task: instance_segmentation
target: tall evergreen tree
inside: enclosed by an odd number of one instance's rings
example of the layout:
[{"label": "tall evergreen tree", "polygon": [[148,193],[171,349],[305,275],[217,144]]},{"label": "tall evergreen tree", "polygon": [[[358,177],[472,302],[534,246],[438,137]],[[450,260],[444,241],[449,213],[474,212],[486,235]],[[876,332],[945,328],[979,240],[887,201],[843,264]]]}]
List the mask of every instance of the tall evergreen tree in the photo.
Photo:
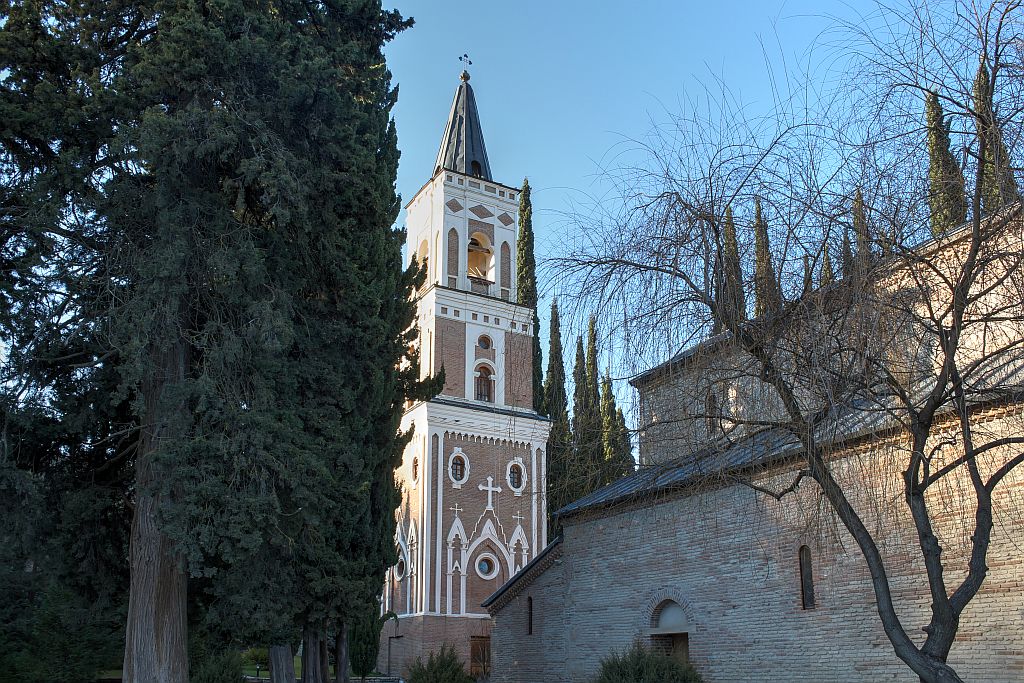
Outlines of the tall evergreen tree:
[{"label": "tall evergreen tree", "polygon": [[537,311],[538,297],[532,216],[531,190],[528,179],[525,178],[520,192],[518,236],[517,249],[517,282],[518,302],[522,305],[531,307],[533,315],[533,409],[543,414],[543,364],[540,340],[540,324]]},{"label": "tall evergreen tree", "polygon": [[855,193],[852,206],[852,215],[853,229],[856,240],[856,253],[854,258],[855,270],[862,275],[869,270],[873,261],[873,256],[871,244],[871,238],[868,225],[866,208],[861,190],[858,186]]},{"label": "tall evergreen tree", "polygon": [[[68,12],[37,2],[31,41],[51,30],[43,18],[60,11],[76,40],[94,41],[78,53],[96,61],[69,74],[58,58],[35,81],[51,79],[61,87],[39,90],[30,98],[4,98],[5,105],[54,111],[74,124],[62,128],[41,117],[34,138],[57,142],[22,151],[51,168],[53,148],[79,155],[74,163],[57,165],[67,187],[40,217],[39,234],[59,234],[65,215],[84,217],[71,248],[50,253],[48,267],[60,273],[64,256],[92,266],[87,283],[65,281],[70,311],[102,310],[120,397],[136,410],[130,418],[145,426],[128,454],[134,466],[131,577],[124,668],[125,681],[186,681],[186,602],[189,589],[212,591],[222,619],[241,625],[240,611],[261,606],[271,625],[249,613],[249,625],[284,630],[289,620],[328,625],[372,602],[394,553],[391,541],[398,495],[392,475],[404,445],[397,421],[405,396],[425,390],[402,364],[413,314],[408,295],[418,272],[401,270],[401,236],[390,229],[398,207],[393,187],[398,157],[390,111],[395,99],[380,49],[406,22],[372,2],[340,6],[253,5],[234,0],[209,5],[82,2]],[[111,306],[97,306],[97,297],[114,290]],[[72,95],[57,108],[54,91]],[[14,136],[4,140],[5,152],[19,145]],[[187,582],[187,570],[209,580]]]},{"label": "tall evergreen tree", "polygon": [[735,225],[731,208],[727,206],[723,224],[723,244],[721,264],[721,272],[716,274],[717,291],[716,296],[720,310],[719,316],[716,320],[716,333],[727,327],[727,322],[737,323],[746,319],[746,308],[741,264]]},{"label": "tall evergreen tree", "polygon": [[[599,399],[595,397],[594,386],[591,376],[591,363],[585,350],[583,338],[577,337],[575,360],[573,373],[574,387],[573,416],[572,426],[574,450],[574,465],[570,477],[574,480],[577,498],[592,491],[599,485],[603,455],[602,432]],[[588,330],[588,348],[590,345],[590,335]]]},{"label": "tall evergreen tree", "polygon": [[601,382],[601,410],[603,429],[603,470],[600,485],[606,485],[632,472],[634,462],[632,456],[631,446],[622,411],[617,405],[610,376],[606,373]]},{"label": "tall evergreen tree", "polygon": [[755,258],[754,288],[755,292],[755,316],[759,317],[780,308],[782,301],[780,286],[773,266],[767,226],[762,214],[761,204],[759,198],[755,200],[754,210]]},{"label": "tall evergreen tree", "polygon": [[804,254],[803,259],[803,276],[802,295],[805,295],[809,293],[813,290],[813,272],[809,254]]},{"label": "tall evergreen tree", "polygon": [[964,223],[967,218],[967,201],[963,173],[951,150],[950,131],[950,122],[944,121],[943,111],[938,95],[935,91],[927,91],[925,99],[925,116],[928,135],[929,169],[929,193],[930,225],[933,236],[937,236]]},{"label": "tall evergreen tree", "polygon": [[849,231],[844,225],[842,229],[841,256],[841,273],[843,279],[848,279],[852,277],[856,269],[856,263],[854,254],[851,243]]},{"label": "tall evergreen tree", "polygon": [[823,253],[821,270],[819,280],[819,287],[826,287],[835,282],[835,274],[831,259],[827,242],[822,245],[822,253]]},{"label": "tall evergreen tree", "polygon": [[975,119],[979,139],[984,143],[984,161],[982,175],[982,210],[989,215],[997,212],[1003,207],[1020,201],[1019,189],[1013,173],[1008,152],[1003,141],[1001,128],[995,114],[994,101],[994,88],[986,62],[982,60],[979,64],[973,88]]},{"label": "tall evergreen tree", "polygon": [[553,538],[558,533],[553,518],[554,513],[574,499],[574,490],[569,478],[572,471],[573,451],[569,416],[559,312],[556,299],[551,305],[548,363],[544,387],[544,404],[543,411],[551,420],[551,429],[549,433],[547,448],[548,523],[549,537]]}]

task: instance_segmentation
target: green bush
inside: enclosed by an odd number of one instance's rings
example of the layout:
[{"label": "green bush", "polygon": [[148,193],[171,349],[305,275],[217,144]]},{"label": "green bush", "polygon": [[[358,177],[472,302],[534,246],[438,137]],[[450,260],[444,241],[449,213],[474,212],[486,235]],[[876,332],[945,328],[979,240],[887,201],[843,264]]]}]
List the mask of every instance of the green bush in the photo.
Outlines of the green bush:
[{"label": "green bush", "polygon": [[240,651],[206,629],[200,627],[192,629],[189,637],[190,683],[240,683],[243,675],[243,659]]},{"label": "green bush", "polygon": [[242,654],[242,660],[244,664],[252,666],[258,665],[264,670],[268,670],[270,658],[269,655],[269,649],[264,647],[255,647],[244,651]]},{"label": "green bush", "polygon": [[689,664],[685,664],[670,657],[647,650],[641,643],[636,643],[623,653],[613,653],[602,660],[600,671],[592,683],[702,683],[702,678]]},{"label": "green bush", "polygon": [[431,652],[425,665],[419,658],[410,668],[409,683],[473,683],[473,680],[466,671],[462,662],[452,646],[443,645],[439,652]]}]

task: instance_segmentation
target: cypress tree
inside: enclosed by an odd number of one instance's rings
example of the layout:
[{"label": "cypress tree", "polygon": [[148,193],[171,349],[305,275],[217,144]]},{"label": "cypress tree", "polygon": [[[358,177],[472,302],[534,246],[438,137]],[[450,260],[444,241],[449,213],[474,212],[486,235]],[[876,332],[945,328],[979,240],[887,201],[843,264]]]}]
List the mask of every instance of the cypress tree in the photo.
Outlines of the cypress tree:
[{"label": "cypress tree", "polygon": [[1019,190],[1010,165],[1010,159],[1002,138],[1001,129],[996,118],[993,103],[994,91],[987,66],[984,60],[980,61],[973,88],[975,116],[978,138],[984,145],[984,158],[981,194],[983,211],[987,214],[997,213],[1002,207],[1015,203],[1020,199]]},{"label": "cypress tree", "polygon": [[819,287],[826,287],[835,282],[835,275],[829,252],[829,248],[827,242],[822,247],[823,256],[819,282]]},{"label": "cypress tree", "polygon": [[763,218],[760,200],[755,198],[755,215],[754,222],[755,244],[755,271],[754,275],[755,295],[755,316],[760,317],[781,307],[782,299],[778,281],[772,264],[770,246],[766,222]]},{"label": "cypress tree", "polygon": [[517,247],[517,281],[518,303],[531,308],[533,316],[533,409],[543,414],[543,364],[539,330],[540,326],[537,310],[538,298],[532,217],[531,189],[527,178],[525,178],[520,192],[519,217],[519,227]]},{"label": "cypress tree", "polygon": [[937,236],[964,223],[967,218],[967,203],[963,173],[951,150],[950,131],[950,122],[944,122],[943,110],[937,93],[933,91],[927,91],[925,99],[925,116],[928,135],[929,169],[929,193],[930,225],[933,236]]},{"label": "cypress tree", "polygon": [[[582,496],[596,489],[600,482],[603,456],[602,431],[599,400],[595,392],[595,382],[591,373],[593,366],[593,354],[586,354],[582,336],[577,338],[573,376],[574,382],[573,432],[574,450],[574,470],[571,474],[575,481],[577,496]],[[591,347],[593,324],[588,330],[587,347]]]},{"label": "cypress tree", "polygon": [[622,411],[617,406],[610,377],[606,372],[601,382],[601,411],[603,430],[603,474],[600,484],[606,485],[624,476],[632,471],[633,460],[624,418]]},{"label": "cypress tree", "polygon": [[803,282],[802,295],[806,295],[813,290],[813,273],[809,255],[804,253],[803,260]]},{"label": "cypress tree", "polygon": [[[393,557],[394,510],[399,499],[393,475],[405,438],[396,431],[404,397],[428,391],[403,364],[412,315],[409,287],[422,274],[401,270],[401,235],[390,228],[399,207],[393,188],[398,156],[390,113],[395,94],[383,65],[382,45],[407,23],[371,2],[356,6],[253,5],[229,0],[212,6],[131,4],[86,2],[68,12],[45,6],[36,18],[59,13],[87,30],[62,32],[99,46],[59,107],[44,87],[42,107],[75,124],[59,130],[52,115],[36,124],[50,129],[30,139],[58,140],[29,152],[64,176],[60,204],[47,207],[52,225],[71,212],[86,219],[75,250],[47,255],[55,272],[65,256],[90,265],[88,283],[64,283],[73,311],[104,310],[97,327],[112,345],[106,356],[121,399],[133,408],[129,420],[144,425],[129,453],[134,468],[130,587],[123,674],[126,681],[186,681],[187,570],[213,578],[191,584],[220,598],[202,603],[220,622],[262,630],[261,637],[291,639],[300,621],[323,628],[372,603]],[[73,164],[53,164],[52,149],[80,155]],[[67,84],[65,67],[57,59],[53,81]],[[102,306],[109,290],[115,305]],[[112,154],[124,163],[106,165]]]},{"label": "cypress tree", "polygon": [[549,331],[549,347],[547,373],[544,386],[544,413],[551,418],[551,429],[549,433],[547,448],[548,522],[549,537],[553,538],[558,533],[553,517],[556,512],[574,499],[569,477],[572,471],[572,437],[569,419],[559,312],[556,299],[551,305],[551,315]]},{"label": "cypress tree", "polygon": [[862,275],[868,271],[873,260],[873,256],[865,206],[861,190],[858,186],[855,192],[852,208],[852,214],[853,228],[856,239],[856,254],[854,258],[855,270]]},{"label": "cypress tree", "polygon": [[841,257],[841,273],[844,280],[852,277],[855,271],[855,259],[850,240],[849,230],[844,226],[842,230]]},{"label": "cypress tree", "polygon": [[745,300],[743,286],[742,270],[739,253],[737,236],[731,207],[726,207],[723,228],[723,251],[721,273],[716,273],[716,283],[718,283],[717,302],[720,308],[720,320],[716,321],[716,333],[728,327],[730,323],[734,325],[746,319]]}]

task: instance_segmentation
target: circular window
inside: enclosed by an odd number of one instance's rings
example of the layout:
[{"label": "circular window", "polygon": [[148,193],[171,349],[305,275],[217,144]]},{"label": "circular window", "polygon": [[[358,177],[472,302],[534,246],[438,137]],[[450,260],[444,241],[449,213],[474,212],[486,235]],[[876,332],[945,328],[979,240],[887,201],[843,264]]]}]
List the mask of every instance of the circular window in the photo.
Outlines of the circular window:
[{"label": "circular window", "polygon": [[478,344],[479,348],[486,350],[491,348],[492,343],[489,337],[485,335],[478,338]]},{"label": "circular window", "polygon": [[493,579],[498,573],[498,565],[497,560],[492,554],[482,554],[478,559],[476,565],[476,569],[479,576],[484,579]]},{"label": "circular window", "polygon": [[395,574],[396,578],[400,580],[404,578],[406,570],[406,566],[404,558],[400,558],[397,563],[395,567]]},{"label": "circular window", "polygon": [[449,471],[452,481],[456,484],[463,484],[468,478],[468,465],[465,455],[460,452],[456,452],[451,457],[449,461]]}]

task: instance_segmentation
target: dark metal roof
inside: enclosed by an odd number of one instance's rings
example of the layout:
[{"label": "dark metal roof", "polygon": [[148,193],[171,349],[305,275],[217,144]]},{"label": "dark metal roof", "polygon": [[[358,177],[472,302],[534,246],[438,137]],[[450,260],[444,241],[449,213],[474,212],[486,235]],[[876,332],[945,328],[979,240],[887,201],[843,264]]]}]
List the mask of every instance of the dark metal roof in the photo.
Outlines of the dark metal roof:
[{"label": "dark metal roof", "polygon": [[[473,89],[469,84],[469,74],[464,71],[461,77],[462,81],[456,92],[435,164],[434,175],[442,168],[488,180],[492,178]],[[474,162],[478,163],[478,169],[474,169]]]},{"label": "dark metal roof", "polygon": [[[622,478],[575,501],[557,511],[555,516],[561,518],[584,511],[647,498],[657,493],[680,489],[697,482],[717,478],[724,482],[735,482],[735,475],[751,468],[780,464],[791,460],[802,453],[802,446],[794,435],[783,427],[764,429],[736,441],[723,440],[692,451],[673,461],[643,466],[633,474]],[[815,428],[815,439],[823,446],[839,447],[870,436],[902,427],[891,407],[894,399],[856,399],[849,405],[838,409]],[[981,406],[1007,401],[1017,402],[1024,399],[1024,364],[1009,360],[972,376],[968,382],[971,386],[970,405]],[[926,388],[924,380],[920,386],[911,389],[911,395],[921,394]],[[939,409],[940,414],[952,412],[953,405],[949,402]]]},{"label": "dark metal roof", "polygon": [[490,607],[524,578],[529,576],[531,578],[536,575],[533,571],[535,567],[540,566],[562,542],[562,537],[560,534],[548,544],[546,548],[531,560],[501,586],[480,605],[485,608]]}]

